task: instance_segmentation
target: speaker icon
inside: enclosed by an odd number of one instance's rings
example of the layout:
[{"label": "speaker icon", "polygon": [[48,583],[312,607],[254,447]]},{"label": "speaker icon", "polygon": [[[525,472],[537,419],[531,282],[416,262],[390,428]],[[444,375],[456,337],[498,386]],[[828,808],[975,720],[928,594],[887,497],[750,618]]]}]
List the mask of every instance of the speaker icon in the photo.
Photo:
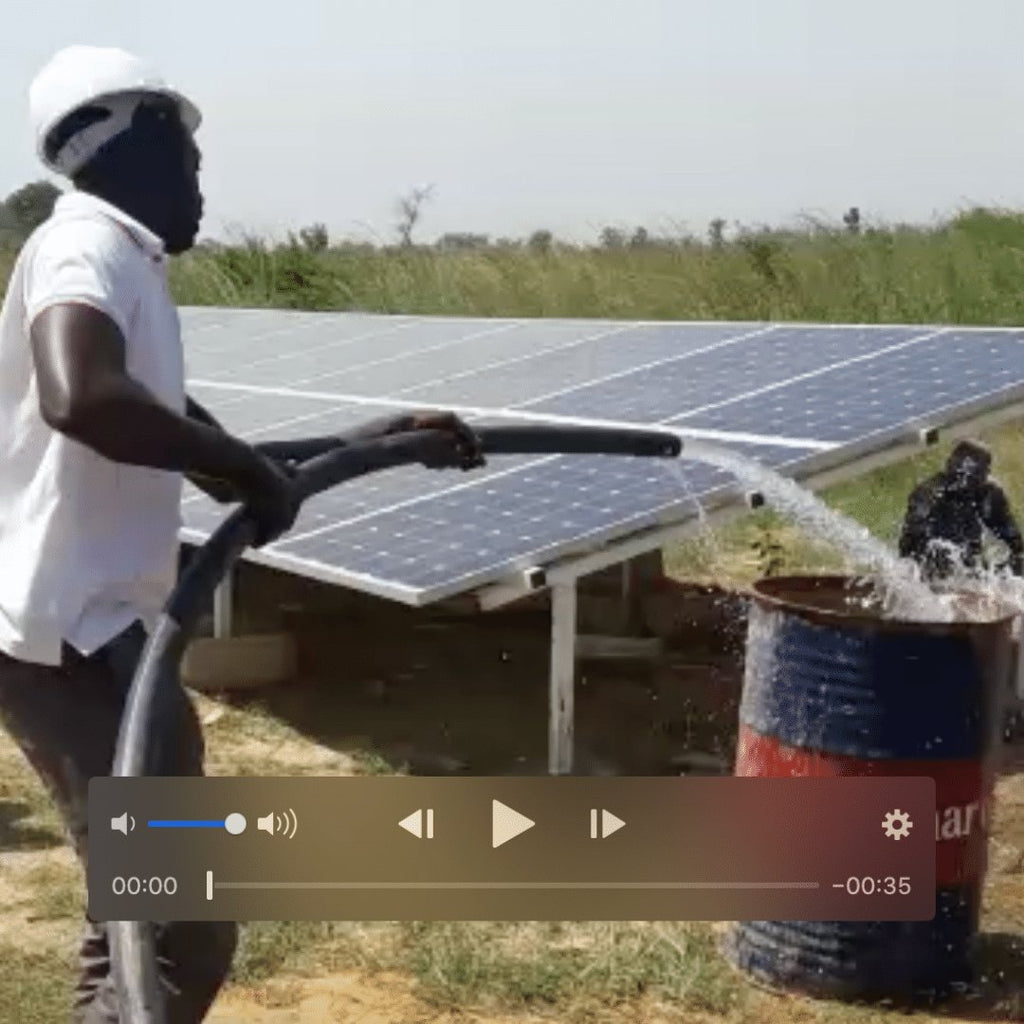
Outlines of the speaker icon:
[{"label": "speaker icon", "polygon": [[111,830],[118,831],[125,835],[130,831],[134,831],[136,824],[134,817],[125,812],[119,816],[111,818]]},{"label": "speaker icon", "polygon": [[284,836],[289,839],[294,837],[297,831],[297,816],[292,808],[280,813],[271,813],[257,818],[257,829],[273,835],[275,834]]}]

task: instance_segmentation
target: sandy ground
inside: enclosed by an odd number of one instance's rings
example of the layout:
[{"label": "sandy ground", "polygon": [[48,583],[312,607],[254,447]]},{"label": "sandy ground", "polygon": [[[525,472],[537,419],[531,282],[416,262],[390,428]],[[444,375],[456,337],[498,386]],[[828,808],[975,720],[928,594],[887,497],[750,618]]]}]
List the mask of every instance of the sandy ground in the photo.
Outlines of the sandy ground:
[{"label": "sandy ground", "polygon": [[[231,991],[223,995],[208,1019],[211,1024],[310,1024],[314,1022],[343,1022],[347,1024],[546,1024],[561,1019],[557,1014],[540,1016],[530,1013],[501,1015],[435,1007],[416,997],[407,978],[387,973],[374,978],[348,973],[308,980],[296,979],[280,982],[258,992]],[[639,1024],[658,1024],[669,1021],[681,1024],[721,1024],[721,1018],[699,1013],[680,1013],[669,1007],[636,1003],[604,1019]],[[280,1000],[285,1006],[275,1005]]]}]

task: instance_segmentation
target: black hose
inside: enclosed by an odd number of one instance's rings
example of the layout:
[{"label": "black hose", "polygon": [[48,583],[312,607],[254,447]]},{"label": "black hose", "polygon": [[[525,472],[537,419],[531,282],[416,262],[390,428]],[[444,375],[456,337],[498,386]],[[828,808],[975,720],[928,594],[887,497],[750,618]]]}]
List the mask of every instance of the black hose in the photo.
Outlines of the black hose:
[{"label": "black hose", "polygon": [[608,427],[526,425],[476,428],[475,432],[480,439],[485,454],[568,454],[572,455],[601,454],[621,456],[658,457],[676,457],[682,451],[682,442],[677,435],[659,431],[643,430],[630,430]]},{"label": "black hose", "polygon": [[[526,425],[521,426],[477,427],[474,431],[486,454],[594,454],[652,456],[678,456],[682,447],[677,435],[657,431],[566,425]],[[365,448],[366,442],[344,442],[339,437],[323,436],[309,439],[267,442],[256,445],[262,453],[281,460],[304,463],[344,447]],[[410,437],[408,433],[389,437]]]},{"label": "black hose", "polygon": [[[201,610],[220,581],[257,535],[257,525],[243,506],[231,513],[189,562],[146,643],[134,675],[122,717],[111,775],[115,777],[140,777],[148,774],[151,743],[160,719],[160,697],[182,655]],[[567,426],[531,426],[476,428],[484,454],[596,454],[675,457],[683,448],[677,435],[658,431]],[[421,429],[348,444],[303,462],[296,475],[295,486],[299,502],[366,473],[418,462],[449,447],[448,432]],[[109,922],[108,929],[113,971],[121,1005],[123,1024],[167,1024],[166,1005],[158,973],[155,934],[149,922]],[[323,438],[288,443],[293,458],[305,451],[322,451]]]}]

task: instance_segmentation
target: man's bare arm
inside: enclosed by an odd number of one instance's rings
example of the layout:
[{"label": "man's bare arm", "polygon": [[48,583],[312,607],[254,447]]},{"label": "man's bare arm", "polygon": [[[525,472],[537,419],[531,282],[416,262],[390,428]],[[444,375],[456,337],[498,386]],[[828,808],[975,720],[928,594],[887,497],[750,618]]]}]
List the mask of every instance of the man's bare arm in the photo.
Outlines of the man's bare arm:
[{"label": "man's bare arm", "polygon": [[207,409],[190,396],[186,396],[186,416],[192,420],[217,429],[223,429],[221,425],[212,415]]},{"label": "man's bare arm", "polygon": [[115,323],[103,313],[83,304],[68,303],[50,307],[36,318],[31,327],[31,340],[38,381],[41,414],[50,426],[116,462],[184,472],[194,471],[227,479],[252,480],[262,471],[258,455],[247,445],[225,433],[177,414],[127,373],[124,341]]},{"label": "man's bare arm", "polygon": [[85,304],[67,303],[50,307],[37,316],[31,326],[31,343],[38,381],[40,412],[49,426],[116,462],[199,475],[228,482],[239,490],[270,526],[287,519],[290,491],[285,473],[249,445],[219,429],[178,414],[127,373],[124,340],[116,324],[105,314]]},{"label": "man's bare arm", "polygon": [[[190,472],[185,475],[191,483],[209,497],[221,504],[238,503],[244,499],[236,487],[226,481],[205,476],[197,472]],[[191,420],[218,430],[224,429],[207,409],[190,396],[186,396],[186,416]]]}]

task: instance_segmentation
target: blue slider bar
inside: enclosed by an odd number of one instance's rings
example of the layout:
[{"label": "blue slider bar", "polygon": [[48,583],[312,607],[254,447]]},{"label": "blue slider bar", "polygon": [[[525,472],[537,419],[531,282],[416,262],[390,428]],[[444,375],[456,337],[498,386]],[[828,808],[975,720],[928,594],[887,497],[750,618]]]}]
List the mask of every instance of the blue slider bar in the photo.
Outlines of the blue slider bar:
[{"label": "blue slider bar", "polygon": [[225,828],[225,820],[151,820],[146,824],[151,828]]}]

